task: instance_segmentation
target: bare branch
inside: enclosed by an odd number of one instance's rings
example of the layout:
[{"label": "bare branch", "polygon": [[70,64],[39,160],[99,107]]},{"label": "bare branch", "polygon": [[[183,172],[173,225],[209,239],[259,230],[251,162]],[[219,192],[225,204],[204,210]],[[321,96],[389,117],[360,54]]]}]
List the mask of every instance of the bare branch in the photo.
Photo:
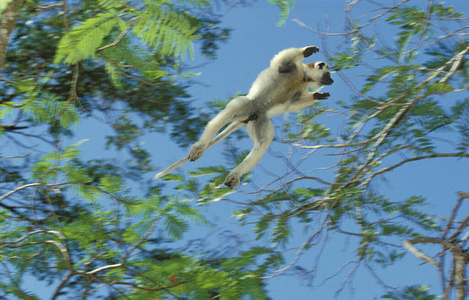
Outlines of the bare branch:
[{"label": "bare branch", "polygon": [[461,64],[463,56],[467,54],[469,51],[469,45],[467,48],[457,54],[457,55],[453,57],[450,70],[439,82],[444,82],[449,79],[450,76],[452,76],[459,66]]},{"label": "bare branch", "polygon": [[56,8],[64,7],[64,3],[55,4],[46,6],[40,6],[34,5],[30,3],[26,2],[25,4],[30,7],[34,9],[43,10],[50,10]]},{"label": "bare branch", "polygon": [[427,256],[415,247],[412,245],[417,244],[425,243],[436,244],[440,244],[449,249],[453,252],[455,256],[461,256],[464,261],[469,261],[469,254],[467,253],[456,244],[443,239],[426,237],[420,237],[418,238],[411,239],[403,241],[403,246],[407,249],[413,254],[417,257],[430,263],[436,266],[440,266],[434,259]]},{"label": "bare branch", "polygon": [[[67,266],[67,267],[71,272],[72,268],[72,264],[70,256],[67,249],[64,245],[66,240],[64,235],[58,231],[38,230],[29,233],[21,237],[14,241],[10,242],[2,242],[0,248],[0,249],[5,248],[18,248],[23,247],[28,245],[49,244],[53,245],[58,248],[62,255]],[[38,234],[42,234],[40,233],[52,234],[58,237],[64,244],[63,244],[54,240],[50,240],[30,242],[19,244],[21,242],[32,236]]]},{"label": "bare branch", "polygon": [[73,272],[69,272],[62,280],[58,287],[56,288],[55,292],[51,298],[53,300],[55,300],[60,294],[61,289],[63,288],[70,278],[74,275]]},{"label": "bare branch", "polygon": [[29,155],[35,151],[36,150],[31,150],[26,153],[21,155],[15,156],[4,156],[0,155],[0,158],[7,159],[22,158],[23,158]]},{"label": "bare branch", "polygon": [[65,185],[70,184],[78,184],[80,183],[70,182],[65,182],[61,183],[48,184],[38,183],[34,183],[28,184],[18,187],[15,189],[8,192],[1,196],[0,197],[0,201],[1,201],[13,194],[19,191],[32,187],[36,187],[40,186],[45,187],[53,187]]},{"label": "bare branch", "polygon": [[388,172],[407,163],[426,159],[437,158],[459,157],[464,157],[469,158],[469,154],[451,153],[436,153],[438,154],[434,154],[422,156],[406,159],[392,166],[384,168],[374,173],[368,178],[367,182],[378,175]]},{"label": "bare branch", "polygon": [[126,30],[122,31],[115,41],[108,45],[102,47],[96,50],[96,52],[99,52],[113,47],[120,43],[127,33],[131,30],[132,26],[136,24],[139,20],[139,18],[136,18],[136,19],[132,21]]},{"label": "bare branch", "polygon": [[433,238],[421,237],[423,238],[416,238],[408,240],[406,240],[402,243],[405,248],[409,251],[415,256],[429,263],[438,267],[439,265],[433,258],[429,257],[420,251],[420,250],[413,246],[414,244],[425,243],[440,243],[440,244],[444,243],[444,241],[439,239]]},{"label": "bare branch", "polygon": [[123,266],[123,263],[117,263],[119,264],[108,265],[95,269],[91,271],[85,272],[78,272],[79,274],[92,275],[93,275],[102,271],[108,270],[111,269],[118,268]]}]

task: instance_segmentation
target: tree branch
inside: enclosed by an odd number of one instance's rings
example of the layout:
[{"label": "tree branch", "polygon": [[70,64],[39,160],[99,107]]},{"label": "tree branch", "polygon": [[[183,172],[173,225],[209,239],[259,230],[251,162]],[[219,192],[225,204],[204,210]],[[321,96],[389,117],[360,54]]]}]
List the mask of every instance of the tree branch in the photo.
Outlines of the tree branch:
[{"label": "tree branch", "polygon": [[111,43],[96,50],[96,52],[99,52],[113,47],[120,43],[127,33],[131,30],[132,26],[136,24],[139,20],[139,18],[136,18],[136,19],[132,21],[126,30],[122,31],[115,41]]},{"label": "tree branch", "polygon": [[414,246],[413,247],[414,244],[425,243],[436,243],[443,244],[445,241],[435,238],[421,237],[423,238],[416,238],[408,240],[405,240],[402,244],[405,248],[415,256],[429,263],[438,267],[439,265],[433,258],[429,257],[422,252]]},{"label": "tree branch", "polygon": [[426,237],[421,237],[417,238],[411,239],[403,241],[403,246],[413,254],[417,257],[430,263],[436,266],[440,266],[434,259],[429,257],[416,248],[414,244],[428,243],[435,244],[440,244],[449,249],[453,252],[455,256],[460,256],[460,258],[467,262],[469,261],[469,254],[467,253],[456,244],[443,239]]},{"label": "tree branch", "polygon": [[33,242],[29,242],[17,245],[17,244],[34,235],[42,233],[51,234],[57,236],[64,244],[66,240],[65,236],[61,233],[57,231],[43,230],[38,230],[29,233],[21,237],[14,241],[10,242],[3,242],[0,249],[5,248],[19,248],[27,245],[50,244],[55,246],[60,251],[69,270],[72,271],[73,268],[70,256],[66,247],[61,243],[53,240],[49,240]]},{"label": "tree branch", "polygon": [[64,7],[64,3],[56,4],[45,6],[39,6],[28,3],[24,3],[29,7],[30,7],[34,9],[43,10],[48,10],[61,7]]},{"label": "tree branch", "polygon": [[[433,158],[439,158],[458,157],[462,157],[469,158],[469,154],[451,153],[440,153],[438,154],[434,154],[422,156],[406,159],[392,166],[384,168],[378,171],[371,175],[369,179],[371,179],[376,176],[390,171],[407,163],[410,162]],[[369,180],[366,181],[369,182]]]},{"label": "tree branch", "polygon": [[14,0],[9,3],[5,9],[2,14],[2,19],[0,25],[0,72],[2,71],[7,50],[10,36],[15,26],[18,15],[18,11],[24,0]]}]

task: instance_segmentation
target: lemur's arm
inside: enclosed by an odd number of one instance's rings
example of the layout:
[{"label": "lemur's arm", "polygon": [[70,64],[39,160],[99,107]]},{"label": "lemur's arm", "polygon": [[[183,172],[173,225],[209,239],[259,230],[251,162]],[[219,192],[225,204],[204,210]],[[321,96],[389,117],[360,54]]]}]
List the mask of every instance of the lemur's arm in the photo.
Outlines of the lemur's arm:
[{"label": "lemur's arm", "polygon": [[309,92],[308,92],[297,99],[296,99],[292,101],[290,106],[287,111],[290,112],[297,111],[309,106],[318,101],[327,99],[330,95],[329,93]]}]

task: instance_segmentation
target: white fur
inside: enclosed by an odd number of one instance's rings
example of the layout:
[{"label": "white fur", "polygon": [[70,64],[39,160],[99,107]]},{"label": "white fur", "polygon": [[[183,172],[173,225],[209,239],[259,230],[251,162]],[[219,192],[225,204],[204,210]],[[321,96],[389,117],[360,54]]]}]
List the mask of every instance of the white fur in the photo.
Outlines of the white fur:
[{"label": "white fur", "polygon": [[321,96],[326,99],[328,95],[308,91],[308,87],[316,90],[325,84],[333,84],[330,75],[330,69],[326,64],[319,62],[312,64],[303,64],[302,61],[305,57],[305,53],[311,54],[319,50],[315,46],[300,48],[292,48],[284,50],[274,56],[269,67],[259,74],[246,96],[240,96],[234,99],[214,118],[208,123],[200,139],[190,148],[189,160],[194,161],[200,158],[214,136],[225,125],[232,122],[247,122],[247,129],[254,146],[252,150],[242,163],[230,172],[225,181],[225,185],[231,188],[236,188],[240,182],[240,177],[251,170],[259,162],[274,138],[274,128],[270,118],[279,114],[298,110],[308,106],[317,101],[314,96]]}]

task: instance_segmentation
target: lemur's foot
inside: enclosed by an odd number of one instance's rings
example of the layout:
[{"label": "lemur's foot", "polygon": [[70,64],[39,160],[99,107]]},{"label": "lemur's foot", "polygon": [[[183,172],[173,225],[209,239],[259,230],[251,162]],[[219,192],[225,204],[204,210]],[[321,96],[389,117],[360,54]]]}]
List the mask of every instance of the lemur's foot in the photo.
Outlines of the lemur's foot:
[{"label": "lemur's foot", "polygon": [[307,46],[303,52],[303,54],[305,58],[310,56],[314,53],[317,53],[319,50],[319,48],[315,46],[309,46],[308,48]]},{"label": "lemur's foot", "polygon": [[224,183],[228,188],[232,189],[237,188],[240,184],[240,178],[238,174],[234,173],[230,173],[226,178]]},{"label": "lemur's foot", "polygon": [[251,114],[247,119],[242,122],[247,124],[251,121],[256,120],[258,119],[258,115],[256,111],[255,113]]},{"label": "lemur's foot", "polygon": [[204,144],[200,142],[196,142],[191,148],[188,157],[190,161],[195,161],[201,157],[205,149],[206,148]]}]

